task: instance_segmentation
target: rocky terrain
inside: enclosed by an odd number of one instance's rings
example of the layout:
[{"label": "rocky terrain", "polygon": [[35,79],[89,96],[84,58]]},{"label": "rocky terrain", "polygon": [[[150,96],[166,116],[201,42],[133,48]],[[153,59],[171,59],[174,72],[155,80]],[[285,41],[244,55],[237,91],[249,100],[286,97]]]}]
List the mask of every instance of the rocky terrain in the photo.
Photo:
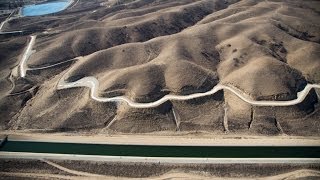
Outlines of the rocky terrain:
[{"label": "rocky terrain", "polygon": [[[173,134],[199,132],[218,134],[258,135],[320,136],[320,121],[319,90],[312,89],[303,102],[296,105],[280,107],[261,107],[250,105],[231,92],[224,90],[209,96],[185,101],[169,101],[157,107],[151,108],[133,108],[122,102],[99,102],[90,98],[90,88],[74,88],[57,90],[57,84],[63,77],[68,82],[74,82],[84,77],[94,76],[100,83],[98,91],[100,97],[109,97],[124,96],[136,102],[146,103],[155,101],[167,95],[185,95],[206,92],[219,84],[227,85],[242,92],[247,98],[259,101],[285,101],[297,98],[297,93],[303,90],[307,84],[320,84],[320,26],[319,21],[320,1],[240,0],[157,0],[109,1],[97,0],[95,1],[81,1],[62,12],[46,16],[13,18],[3,26],[2,31],[7,32],[21,30],[24,34],[14,35],[0,35],[0,129],[12,131],[17,130],[29,131],[102,134],[107,133],[148,133]],[[30,40],[30,35],[37,35],[33,48],[34,52],[27,61],[28,68],[38,68],[61,63],[51,68],[28,70],[25,77],[20,77],[18,68],[22,57]]]}]

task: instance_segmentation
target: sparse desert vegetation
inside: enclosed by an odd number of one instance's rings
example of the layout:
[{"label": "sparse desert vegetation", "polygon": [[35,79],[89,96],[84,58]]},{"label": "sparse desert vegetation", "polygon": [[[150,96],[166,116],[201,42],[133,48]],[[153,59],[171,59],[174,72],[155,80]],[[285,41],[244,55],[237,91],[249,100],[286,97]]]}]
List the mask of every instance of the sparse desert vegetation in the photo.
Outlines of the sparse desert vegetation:
[{"label": "sparse desert vegetation", "polygon": [[[52,15],[12,18],[3,25],[2,31],[23,31],[23,35],[1,35],[0,45],[1,65],[0,113],[1,117],[0,126],[2,130],[24,130],[54,132],[87,133],[156,133],[203,132],[217,134],[223,134],[227,128],[229,134],[250,135],[277,135],[282,134],[304,136],[318,136],[320,111],[318,103],[319,91],[312,89],[302,103],[285,107],[259,107],[248,104],[231,92],[225,90],[206,97],[184,101],[169,101],[157,107],[142,109],[133,108],[124,103],[102,103],[89,98],[89,88],[76,88],[57,90],[57,85],[63,76],[67,82],[74,82],[84,77],[91,76],[96,78],[99,83],[98,95],[105,98],[120,96],[124,96],[133,101],[142,103],[153,102],[167,95],[187,95],[206,92],[218,84],[228,85],[253,100],[285,101],[297,98],[297,94],[308,84],[320,84],[319,72],[320,67],[319,54],[319,3],[315,1],[229,0],[194,0],[172,1],[164,0],[100,1],[77,1],[64,11]],[[26,76],[21,78],[17,69],[30,39],[30,35],[38,36],[32,48],[33,52],[26,63],[28,68]],[[228,104],[228,112],[224,108],[224,104]],[[40,69],[47,66],[52,68]],[[173,117],[173,108],[176,113]]]}]

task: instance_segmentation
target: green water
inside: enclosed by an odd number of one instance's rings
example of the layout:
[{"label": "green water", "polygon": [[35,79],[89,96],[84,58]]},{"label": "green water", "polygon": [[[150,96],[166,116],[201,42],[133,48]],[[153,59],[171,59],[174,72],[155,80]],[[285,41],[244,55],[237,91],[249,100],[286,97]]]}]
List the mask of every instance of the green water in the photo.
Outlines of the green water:
[{"label": "green water", "polygon": [[320,147],[279,147],[265,146],[261,147],[243,146],[174,146],[156,146],[134,145],[122,145],[88,144],[64,143],[31,142],[9,141],[0,149],[0,151],[21,152],[46,153],[71,154],[96,155],[123,156],[132,156],[155,157],[193,157],[216,158],[320,158]]}]

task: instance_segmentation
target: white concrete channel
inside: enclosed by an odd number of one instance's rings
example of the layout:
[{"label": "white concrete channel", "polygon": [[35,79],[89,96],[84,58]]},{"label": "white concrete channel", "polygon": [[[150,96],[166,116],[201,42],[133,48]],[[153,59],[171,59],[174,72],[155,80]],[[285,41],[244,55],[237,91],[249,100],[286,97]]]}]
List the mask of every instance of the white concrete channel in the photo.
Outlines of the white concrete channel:
[{"label": "white concrete channel", "polygon": [[[96,77],[85,77],[81,79],[74,82],[65,82],[65,76],[67,73],[60,79],[57,89],[65,89],[79,87],[89,87],[91,92],[90,95],[92,99],[101,102],[126,102],[130,106],[134,108],[151,108],[156,107],[168,101],[173,100],[180,101],[189,100],[193,99],[212,95],[216,93],[221,90],[227,90],[233,93],[241,99],[247,103],[252,105],[259,106],[290,106],[298,104],[302,102],[308,94],[311,89],[316,88],[320,88],[320,84],[307,84],[303,90],[297,93],[297,98],[292,100],[282,101],[258,101],[250,99],[238,90],[226,85],[220,84],[216,85],[210,90],[206,92],[187,95],[166,95],[160,99],[156,101],[147,103],[142,103],[134,102],[128,98],[124,96],[111,97],[111,98],[98,96],[99,82]],[[65,62],[60,62],[46,67],[30,68],[28,69],[27,65],[27,61],[33,52],[32,48],[35,42],[36,36],[31,36],[31,39],[23,56],[20,65],[20,73],[21,77],[26,77],[26,70],[36,70],[48,68],[64,63]]]}]

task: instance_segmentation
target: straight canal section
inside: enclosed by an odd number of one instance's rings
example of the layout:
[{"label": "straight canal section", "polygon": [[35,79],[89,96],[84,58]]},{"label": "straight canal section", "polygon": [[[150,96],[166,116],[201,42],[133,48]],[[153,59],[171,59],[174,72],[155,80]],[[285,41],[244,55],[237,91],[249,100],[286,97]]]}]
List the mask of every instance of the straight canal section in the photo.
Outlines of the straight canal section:
[{"label": "straight canal section", "polygon": [[144,145],[129,145],[107,144],[90,144],[70,143],[42,142],[20,141],[15,141],[7,140],[0,148],[0,152],[42,153],[59,154],[66,154],[106,156],[155,157],[199,158],[320,158],[320,146],[184,146]]}]

